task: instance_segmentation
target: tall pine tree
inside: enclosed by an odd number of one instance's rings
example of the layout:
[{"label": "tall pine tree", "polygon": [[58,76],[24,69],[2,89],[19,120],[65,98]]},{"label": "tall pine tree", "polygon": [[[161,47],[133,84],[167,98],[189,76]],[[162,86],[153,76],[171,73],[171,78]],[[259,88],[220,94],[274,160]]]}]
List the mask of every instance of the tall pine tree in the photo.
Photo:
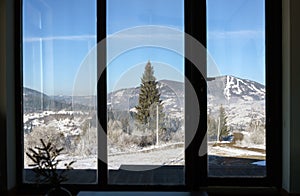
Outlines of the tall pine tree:
[{"label": "tall pine tree", "polygon": [[141,81],[138,106],[137,104],[136,108],[137,110],[136,119],[139,124],[151,130],[154,130],[156,122],[157,110],[158,107],[159,121],[161,122],[164,115],[163,112],[163,107],[160,99],[160,95],[157,86],[157,82],[155,77],[154,76],[154,71],[153,67],[150,62],[149,60],[147,64],[146,64],[144,72]]}]

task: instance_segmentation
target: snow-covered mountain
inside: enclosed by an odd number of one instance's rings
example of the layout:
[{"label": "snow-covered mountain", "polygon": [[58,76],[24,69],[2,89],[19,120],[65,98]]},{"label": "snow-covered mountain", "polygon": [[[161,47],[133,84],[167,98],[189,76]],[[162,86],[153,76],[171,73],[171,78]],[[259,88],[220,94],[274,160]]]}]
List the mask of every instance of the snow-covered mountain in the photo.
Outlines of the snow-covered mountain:
[{"label": "snow-covered mountain", "polygon": [[230,126],[240,129],[247,127],[250,123],[256,123],[260,125],[265,125],[265,86],[259,83],[250,80],[244,79],[239,78],[231,76],[220,76],[222,77],[209,78],[207,84],[208,98],[208,115],[216,118],[219,114],[219,109],[221,105],[224,107],[228,117],[227,121]]},{"label": "snow-covered mountain", "polygon": [[[220,77],[210,78],[207,80],[208,102],[216,104],[224,104],[249,101],[265,101],[265,89],[264,85],[258,83],[250,80],[241,79],[236,77],[230,76],[222,76]],[[161,99],[163,102],[167,110],[179,107],[183,107],[184,101],[184,84],[181,82],[166,80],[162,80],[158,82],[158,87],[161,95]],[[134,108],[138,102],[139,91],[139,87],[131,88],[123,89],[112,92],[108,94],[108,106],[116,110],[125,110]]]},{"label": "snow-covered mountain", "polygon": [[[229,76],[221,76],[219,77],[209,78],[207,81],[208,114],[213,117],[217,117],[221,104],[225,109],[228,116],[228,123],[233,126],[245,126],[255,119],[257,121],[264,123],[265,119],[265,89],[264,85],[258,83],[250,80]],[[161,99],[164,105],[165,112],[172,116],[182,116],[184,109],[184,84],[181,82],[166,80],[162,80],[157,83],[161,95]],[[115,111],[134,111],[135,106],[138,104],[139,87],[123,89],[109,93],[107,97],[108,101],[108,109]]]},{"label": "snow-covered mountain", "polygon": [[[258,120],[264,123],[265,119],[265,86],[256,82],[231,76],[219,76],[221,77],[208,78],[207,82],[208,116],[217,117],[220,106],[223,105],[228,115],[228,123],[232,125],[238,125],[250,123],[253,119]],[[73,110],[75,105],[77,109],[88,110],[96,101],[96,96],[89,96],[75,98],[64,96],[48,96],[32,89],[24,88],[23,95],[24,112],[33,112],[50,110],[54,111],[67,110]],[[176,81],[164,80],[158,81],[158,86],[165,112],[169,115],[175,117],[182,117],[184,109],[184,83]],[[138,103],[139,91],[140,87],[135,87],[118,90],[107,94],[107,102],[108,110],[113,111],[134,111],[135,107]],[[74,104],[70,104],[72,100]]]},{"label": "snow-covered mountain", "polygon": [[58,111],[65,109],[69,110],[70,108],[71,110],[71,105],[67,103],[65,102],[67,101],[61,100],[59,101],[45,94],[35,90],[28,88],[23,87],[23,104],[24,112],[33,112],[49,110]]},{"label": "snow-covered mountain", "polygon": [[[172,114],[176,115],[176,113],[183,111],[184,105],[184,84],[181,82],[166,80],[162,80],[158,82],[158,86],[160,94],[160,97],[164,106],[164,110],[172,115]],[[134,88],[130,88],[122,89],[109,93],[107,97],[108,106],[108,110],[117,111],[130,111],[128,110],[134,111],[135,105],[137,107],[140,88],[136,87]]]},{"label": "snow-covered mountain", "polygon": [[72,110],[81,111],[94,110],[94,109],[96,105],[96,96],[50,96],[38,91],[28,88],[24,87],[23,90],[23,108],[25,113],[41,112],[46,111],[51,111]]},{"label": "snow-covered mountain", "polygon": [[232,103],[238,101],[257,101],[264,100],[265,98],[265,86],[259,83],[249,80],[239,78],[231,76],[220,76],[222,77],[209,78],[207,83],[208,85],[208,99],[211,99],[211,101],[218,102],[218,101],[222,103],[226,100]]}]

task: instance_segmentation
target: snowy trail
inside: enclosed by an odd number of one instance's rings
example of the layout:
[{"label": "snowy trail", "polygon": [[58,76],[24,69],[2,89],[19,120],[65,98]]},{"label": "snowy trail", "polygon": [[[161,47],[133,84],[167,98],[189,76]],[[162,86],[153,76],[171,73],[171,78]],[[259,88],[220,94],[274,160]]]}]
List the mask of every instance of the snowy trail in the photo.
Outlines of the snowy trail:
[{"label": "snowy trail", "polygon": [[[172,145],[168,145],[143,149],[138,151],[117,153],[111,154],[108,155],[108,169],[119,169],[123,165],[184,165],[184,147],[173,144]],[[212,144],[208,144],[208,155],[213,155],[221,157],[246,158],[256,159],[261,160],[265,160],[265,151],[261,149],[249,148],[238,147],[230,146],[212,146]],[[58,168],[64,168],[64,163],[75,160],[77,161],[73,164],[74,169],[97,169],[97,156],[69,156],[64,154],[59,157],[63,161],[59,164]],[[26,165],[25,168],[29,168]]]},{"label": "snowy trail", "polygon": [[146,152],[142,152],[130,154],[123,154],[111,156],[108,156],[108,165],[109,169],[117,169],[122,165],[183,165],[184,163],[184,148],[171,148],[167,149],[159,149],[151,151]]},{"label": "snowy trail", "polygon": [[266,155],[265,150],[257,148],[249,148],[236,146],[232,146],[224,144],[223,146],[214,146],[211,144],[209,144],[208,147],[208,155],[214,155],[224,157],[246,158],[250,158],[264,160]]}]

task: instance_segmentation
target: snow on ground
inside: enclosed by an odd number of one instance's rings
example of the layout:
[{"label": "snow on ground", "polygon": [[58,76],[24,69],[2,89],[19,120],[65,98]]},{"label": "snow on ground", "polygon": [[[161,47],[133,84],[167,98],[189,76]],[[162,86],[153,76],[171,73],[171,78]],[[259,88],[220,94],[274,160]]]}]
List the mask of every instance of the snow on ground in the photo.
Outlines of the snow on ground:
[{"label": "snow on ground", "polygon": [[59,167],[61,168],[65,168],[63,164],[65,163],[69,163],[71,161],[77,161],[71,166],[75,169],[97,169],[97,156],[88,156],[84,157],[76,156],[72,156],[71,158],[65,157],[62,158],[63,161],[60,163]]},{"label": "snow on ground", "polygon": [[[184,148],[165,148],[163,149],[155,149],[151,151],[138,151],[134,153],[119,154],[113,155],[108,155],[108,169],[119,169],[121,165],[179,165],[184,165]],[[63,160],[59,164],[57,168],[61,169],[65,168],[64,164],[73,161],[77,161],[71,166],[75,169],[97,169],[97,156],[87,156],[85,157],[75,156],[62,155],[57,158]],[[29,168],[26,165],[25,168]]]},{"label": "snow on ground", "polygon": [[111,169],[117,169],[122,165],[183,165],[184,163],[184,149],[182,148],[168,148],[166,149],[159,149],[151,151],[145,152],[130,153],[126,154],[121,154],[114,156],[108,156],[108,168]]},{"label": "snow on ground", "polygon": [[[251,148],[255,149],[264,150],[266,149],[266,145],[264,144],[255,144],[247,142],[240,142],[238,141],[234,146],[238,147],[247,148]],[[209,149],[213,147],[213,145],[217,142],[215,141],[209,141],[208,143]],[[218,142],[218,144],[231,144],[231,142],[229,141],[220,141],[222,142]],[[249,133],[243,132],[241,132],[245,135]],[[223,148],[222,145],[221,147]]]},{"label": "snow on ground", "polygon": [[[81,134],[82,130],[80,129],[81,125],[89,118],[82,119],[82,116],[88,115],[88,113],[84,114],[83,112],[65,111],[60,111],[56,113],[51,111],[43,111],[45,112],[36,113],[24,114],[24,129],[31,130],[35,127],[45,127],[43,128],[53,127],[58,131],[64,134],[65,138],[66,137],[70,135],[74,136],[77,135],[77,136]],[[57,114],[67,115],[80,114],[81,116],[77,117],[76,116],[71,119],[67,117],[55,120],[45,123],[45,122],[44,118],[48,116],[54,115],[58,115]],[[31,121],[30,125],[26,122]]]},{"label": "snow on ground", "polygon": [[[164,165],[184,165],[184,147],[171,147],[165,146],[160,148],[150,147],[139,151],[123,153],[111,154],[108,155],[108,169],[119,169],[123,165],[155,165],[159,166]],[[238,149],[233,147],[225,146],[209,146],[208,150],[208,154],[211,155],[226,157],[235,157],[239,158],[244,157],[252,158],[259,157],[263,157],[266,155],[264,153],[251,150],[242,149]],[[76,162],[71,166],[75,169],[97,169],[97,156],[74,156],[62,155],[58,158],[63,161],[59,164],[58,168],[65,168],[64,164],[75,160]],[[265,166],[266,162],[264,161],[259,161],[251,163],[260,166]]]},{"label": "snow on ground", "polygon": [[25,113],[23,116],[23,122],[25,123],[29,120],[39,119],[45,117],[52,115],[59,114],[74,115],[72,114],[82,115],[87,114],[89,113],[85,113],[81,111],[68,111],[62,110],[57,112],[51,111],[36,112],[32,113]]},{"label": "snow on ground", "polygon": [[[149,147],[138,151],[132,152],[127,152],[112,154],[108,154],[108,169],[119,169],[123,165],[184,165],[184,148],[180,147],[176,147],[160,146],[159,148],[155,147]],[[209,146],[208,151],[209,151],[208,155],[213,155],[225,157],[264,157],[265,155],[264,153],[251,150],[242,149],[238,149],[233,147],[223,146],[214,146],[216,147]],[[97,162],[97,157],[72,157],[72,160],[76,160],[76,162],[73,167],[79,169],[90,168],[96,168]],[[262,166],[265,164],[265,160],[252,163],[254,164]]]},{"label": "snow on ground", "polygon": [[251,163],[254,165],[261,166],[266,166],[266,161],[259,161]]},{"label": "snow on ground", "polygon": [[236,144],[236,146],[247,148],[252,148],[264,150],[266,149],[266,146],[263,144],[249,144],[245,142],[244,143],[240,142],[242,143]]},{"label": "snow on ground", "polygon": [[120,154],[137,153],[144,153],[150,151],[158,150],[162,150],[164,148],[173,147],[174,149],[174,146],[184,146],[184,142],[177,142],[173,143],[163,143],[157,146],[156,145],[144,147],[139,147],[135,145],[129,146],[127,147],[129,148],[123,148],[121,149],[116,147],[112,145],[113,146],[108,145],[108,156],[115,156]]},{"label": "snow on ground", "polygon": [[[57,157],[56,160],[60,160],[62,161],[58,164],[57,169],[63,169],[67,168],[65,166],[66,162],[67,164],[71,162],[71,161],[75,161],[75,163],[71,166],[75,169],[97,169],[97,156],[73,156],[65,154]],[[30,160],[25,160],[24,168],[31,168],[27,165],[32,162],[27,162]]]},{"label": "snow on ground", "polygon": [[252,151],[248,150],[236,149],[229,147],[223,147],[215,146],[217,147],[212,147],[210,150],[210,154],[222,154],[224,156],[238,157],[241,156],[264,156],[264,154],[262,153]]},{"label": "snow on ground", "polygon": [[208,149],[208,153],[209,155],[213,155],[227,157],[265,157],[265,153],[258,151],[248,150],[246,149],[236,148],[228,146],[215,146],[209,145]]}]

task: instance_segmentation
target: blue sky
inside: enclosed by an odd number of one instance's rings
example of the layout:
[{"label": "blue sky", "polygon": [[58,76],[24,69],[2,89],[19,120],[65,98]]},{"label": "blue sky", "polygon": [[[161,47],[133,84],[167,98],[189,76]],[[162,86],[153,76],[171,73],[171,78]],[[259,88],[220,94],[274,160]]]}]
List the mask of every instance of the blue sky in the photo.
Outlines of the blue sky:
[{"label": "blue sky", "polygon": [[[85,59],[96,43],[96,13],[94,0],[52,0],[46,1],[24,0],[24,57],[24,86],[38,90],[50,95],[55,95],[59,94],[68,95],[72,94],[74,83]],[[265,62],[264,41],[264,13],[263,0],[208,0],[208,51],[216,63],[219,73],[213,72],[208,69],[208,76],[223,75],[231,75],[254,80],[264,84],[265,76],[264,66]],[[109,36],[129,28],[146,25],[156,25],[170,27],[180,31],[184,30],[184,23],[183,0],[109,0],[107,4],[107,32]],[[154,67],[157,79],[169,79],[182,81],[183,65],[183,60],[182,56],[168,49],[153,47],[139,47],[125,52],[116,57],[108,66],[108,91],[139,85],[141,75],[145,64],[150,60]],[[94,86],[95,80],[89,78],[97,77],[92,68],[87,74],[89,85]],[[82,89],[82,95],[90,94],[93,87]]]},{"label": "blue sky", "polygon": [[23,68],[24,86],[44,92],[49,95],[70,95],[72,92],[73,84],[80,65],[89,52],[96,44],[96,18],[95,1],[87,0],[78,0],[74,1],[68,0],[49,0],[45,1],[29,0],[24,0],[23,27]]},{"label": "blue sky", "polygon": [[208,35],[207,47],[210,54],[215,61],[221,75],[232,75],[253,80],[265,84],[265,40],[264,5],[264,0],[208,0],[207,27]]},{"label": "blue sky", "polygon": [[[182,55],[174,53],[169,49],[165,49],[161,47],[149,47],[141,45],[140,47],[127,51],[121,54],[110,63],[108,65],[108,91],[112,91],[132,85],[135,87],[139,85],[144,68],[149,59],[154,67],[155,75],[157,79],[168,79],[172,80],[183,81],[183,63],[184,61]],[[149,25],[166,26],[183,32],[184,28],[184,19],[183,0],[132,0],[128,1],[120,0],[111,0],[107,2],[107,35],[113,35],[125,29],[132,28],[139,26]],[[140,34],[150,34],[152,33],[145,30],[140,32]],[[183,40],[178,40],[183,45],[184,44]],[[122,76],[122,82],[120,82],[120,76]],[[108,49],[108,53],[110,53],[110,49]],[[175,74],[179,72],[182,74]],[[137,32],[137,38],[139,35]]]}]

